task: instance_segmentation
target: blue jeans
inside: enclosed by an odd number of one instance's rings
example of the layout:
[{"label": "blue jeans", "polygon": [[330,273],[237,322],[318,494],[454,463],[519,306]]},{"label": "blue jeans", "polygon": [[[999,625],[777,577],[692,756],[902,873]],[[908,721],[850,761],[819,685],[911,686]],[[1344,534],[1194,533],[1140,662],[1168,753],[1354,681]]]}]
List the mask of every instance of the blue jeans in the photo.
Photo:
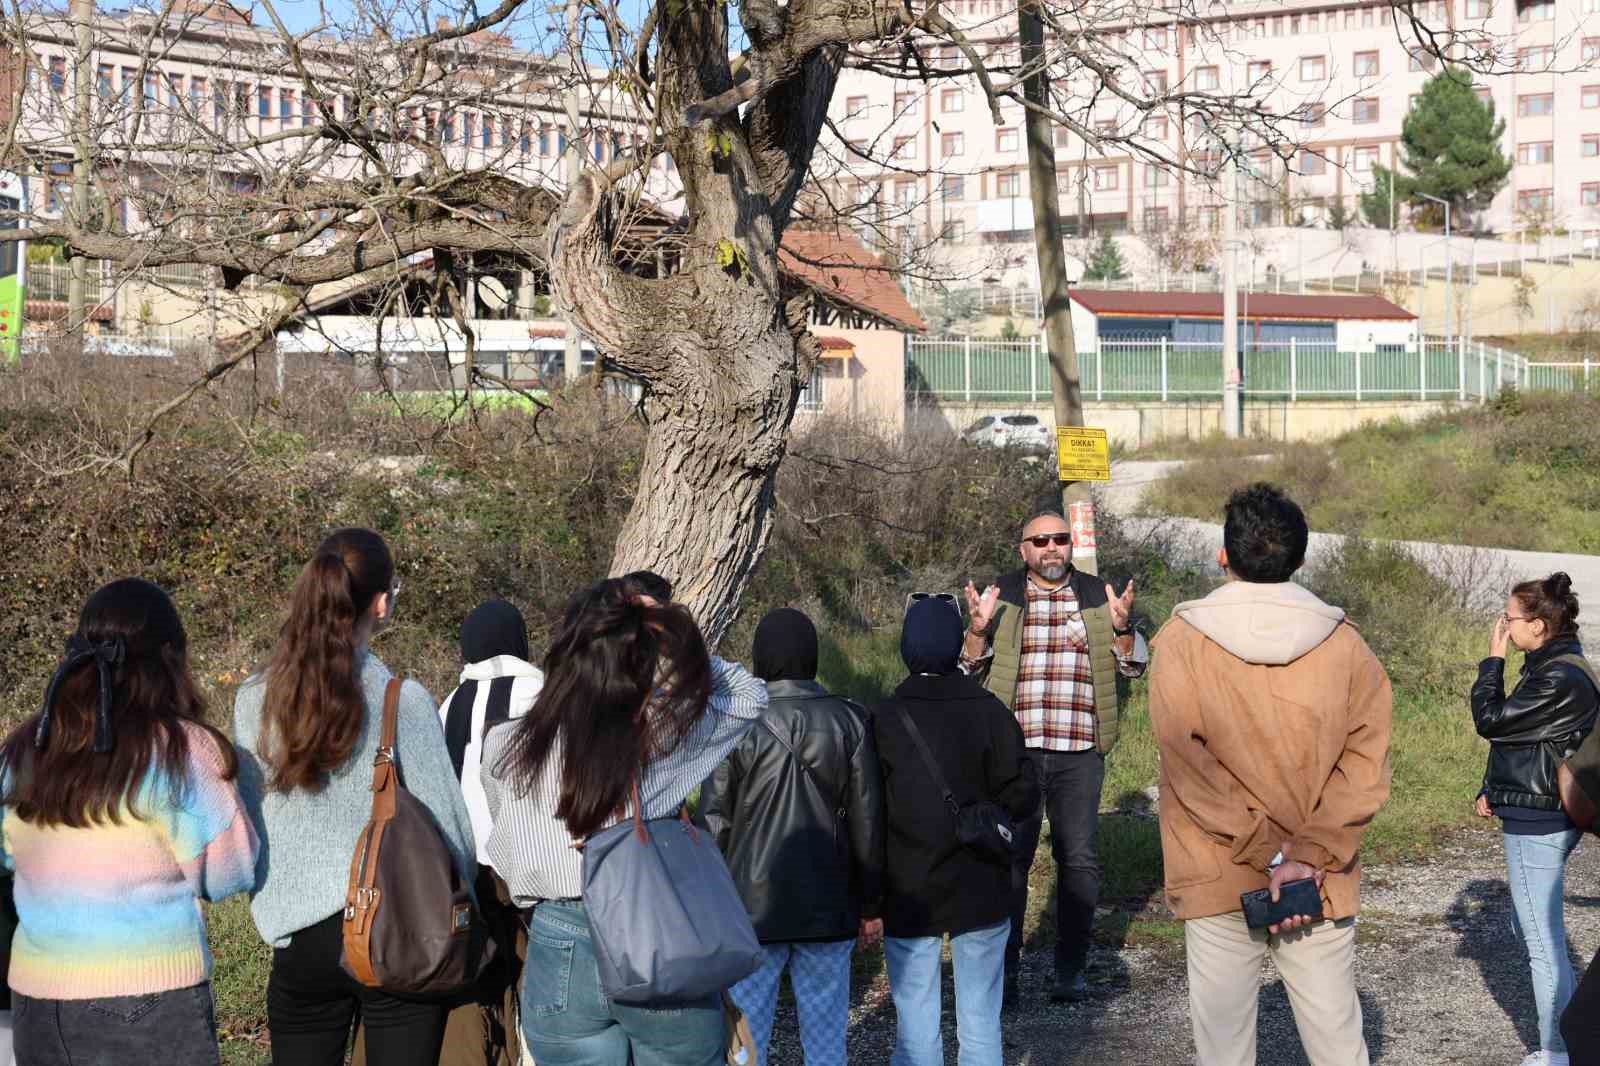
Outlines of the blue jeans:
[{"label": "blue jeans", "polygon": [[580,902],[548,902],[537,905],[530,927],[520,995],[521,1024],[528,1047],[539,1066],[684,1066],[722,1066],[726,1051],[726,1028],[720,996],[710,996],[700,1003],[657,1009],[613,1003],[602,993],[587,913]]},{"label": "blue jeans", "polygon": [[1538,1018],[1541,1050],[1563,1052],[1567,1049],[1560,1030],[1560,1018],[1575,989],[1575,979],[1568,952],[1564,921],[1564,873],[1567,860],[1582,835],[1577,829],[1545,835],[1503,834],[1513,911],[1513,926],[1524,939],[1529,956],[1534,997]]},{"label": "blue jeans", "polygon": [[846,1037],[849,1020],[850,966],[854,940],[763,944],[763,959],[757,970],[732,988],[729,995],[744,1014],[759,1052],[758,1066],[767,1066],[769,1046],[781,976],[787,968],[796,1004],[805,1066],[846,1066]]},{"label": "blue jeans", "polygon": [[161,1063],[165,1066],[217,1066],[220,1060],[210,982],[155,994],[71,1000],[36,999],[13,992],[13,1047],[17,1062],[29,1066],[124,1066],[135,1063]]},{"label": "blue jeans", "polygon": [[[950,937],[955,983],[955,1004],[959,1047],[958,1066],[1002,1066],[1001,1013],[1005,950],[1011,926],[1009,918],[990,926]],[[944,1058],[941,1024],[942,994],[942,937],[892,938],[885,939],[885,954],[897,1019],[896,1042],[890,1066],[943,1066]]]}]

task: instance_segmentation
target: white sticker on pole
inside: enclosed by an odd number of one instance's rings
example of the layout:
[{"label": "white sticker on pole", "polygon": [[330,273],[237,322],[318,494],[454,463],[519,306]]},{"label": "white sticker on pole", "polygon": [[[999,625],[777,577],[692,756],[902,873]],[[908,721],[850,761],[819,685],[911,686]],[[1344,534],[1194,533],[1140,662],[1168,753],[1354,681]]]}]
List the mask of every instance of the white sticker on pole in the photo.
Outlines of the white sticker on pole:
[{"label": "white sticker on pole", "polygon": [[1069,505],[1069,525],[1072,533],[1075,549],[1096,550],[1096,536],[1094,506],[1092,502],[1080,501]]}]

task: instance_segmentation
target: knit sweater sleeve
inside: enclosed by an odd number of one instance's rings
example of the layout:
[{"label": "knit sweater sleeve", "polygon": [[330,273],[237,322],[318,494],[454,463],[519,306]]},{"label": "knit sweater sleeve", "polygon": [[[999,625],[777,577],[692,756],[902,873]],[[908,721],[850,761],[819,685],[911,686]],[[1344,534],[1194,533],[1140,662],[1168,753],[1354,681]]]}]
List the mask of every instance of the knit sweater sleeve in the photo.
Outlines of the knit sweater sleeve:
[{"label": "knit sweater sleeve", "polygon": [[198,896],[214,901],[251,889],[255,882],[255,869],[260,849],[258,837],[234,781],[224,778],[224,761],[215,737],[200,727],[186,726],[189,743],[189,774],[182,803],[169,811],[169,830],[175,858]]},{"label": "knit sweater sleeve", "polygon": [[431,697],[421,684],[408,679],[402,688],[397,733],[397,757],[404,786],[434,815],[464,882],[470,887],[476,880],[476,847],[469,814],[450,759],[438,711]]}]

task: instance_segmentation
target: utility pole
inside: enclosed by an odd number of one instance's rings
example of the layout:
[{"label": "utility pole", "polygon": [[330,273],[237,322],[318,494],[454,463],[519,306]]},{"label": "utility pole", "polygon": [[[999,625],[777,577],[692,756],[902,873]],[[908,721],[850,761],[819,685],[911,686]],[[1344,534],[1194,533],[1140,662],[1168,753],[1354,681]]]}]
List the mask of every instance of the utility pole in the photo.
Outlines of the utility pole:
[{"label": "utility pole", "polygon": [[1230,438],[1242,436],[1241,388],[1239,350],[1237,254],[1236,220],[1237,168],[1231,155],[1224,161],[1222,174],[1223,186],[1223,343],[1222,348],[1223,396],[1222,419],[1224,436]]},{"label": "utility pole", "polygon": [[[569,193],[578,183],[581,167],[578,88],[580,80],[587,83],[587,66],[583,59],[579,27],[579,0],[567,0],[565,7],[567,37],[572,63],[571,79],[562,97],[567,124],[567,148],[564,158],[565,182]],[[573,314],[564,312],[565,327],[564,380],[569,385],[575,384],[581,375],[581,344]]]},{"label": "utility pole", "polygon": [[[74,110],[73,122],[76,156],[73,168],[73,190],[69,211],[73,229],[85,226],[88,210],[91,143],[91,47],[94,0],[71,0],[70,13],[75,33]],[[67,332],[81,331],[86,318],[88,260],[79,254],[71,258],[68,297]]]},{"label": "utility pole", "polygon": [[[1025,121],[1029,167],[1029,179],[1041,303],[1048,351],[1054,418],[1057,427],[1084,426],[1080,371],[1071,318],[1071,310],[1060,225],[1060,213],[1052,128],[1048,116],[1037,109],[1049,107],[1049,80],[1044,61],[1044,24],[1038,0],[1019,0],[1018,21],[1022,68],[1030,72],[1024,83],[1024,96],[1029,105]],[[1093,503],[1087,482],[1064,482],[1062,492],[1063,512],[1074,532],[1074,566],[1087,573],[1098,573]]]}]

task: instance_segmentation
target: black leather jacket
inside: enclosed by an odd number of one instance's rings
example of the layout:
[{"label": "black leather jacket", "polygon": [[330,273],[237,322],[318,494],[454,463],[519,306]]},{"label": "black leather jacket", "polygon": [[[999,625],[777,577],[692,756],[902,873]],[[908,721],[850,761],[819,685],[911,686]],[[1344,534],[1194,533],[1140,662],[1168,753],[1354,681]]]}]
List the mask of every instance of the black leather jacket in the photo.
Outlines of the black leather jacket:
[{"label": "black leather jacket", "polygon": [[700,810],[718,841],[761,941],[769,943],[853,939],[862,917],[875,917],[879,906],[884,850],[883,792],[877,756],[863,710],[811,681],[768,682],[769,707],[703,787]]},{"label": "black leather jacket", "polygon": [[1492,743],[1482,788],[1491,806],[1510,806],[1554,811],[1561,809],[1556,780],[1557,766],[1575,750],[1595,725],[1600,695],[1581,668],[1571,663],[1555,661],[1565,656],[1582,654],[1581,646],[1575,638],[1561,638],[1526,656],[1521,678],[1508,698],[1504,693],[1504,660],[1495,656],[1482,661],[1471,694],[1471,706],[1478,734]]}]

